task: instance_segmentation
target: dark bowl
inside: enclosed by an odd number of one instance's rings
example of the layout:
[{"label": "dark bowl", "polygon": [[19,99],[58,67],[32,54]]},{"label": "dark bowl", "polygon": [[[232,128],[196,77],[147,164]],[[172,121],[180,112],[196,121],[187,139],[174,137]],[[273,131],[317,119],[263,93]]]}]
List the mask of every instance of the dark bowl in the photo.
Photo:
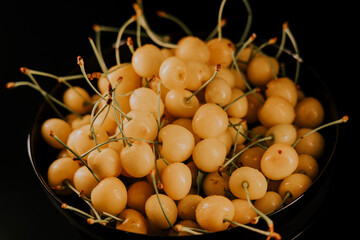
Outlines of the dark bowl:
[{"label": "dark bowl", "polygon": [[[83,233],[95,239],[155,239],[159,238],[166,239],[171,237],[161,236],[143,235],[126,232],[98,224],[88,225],[84,216],[71,211],[65,210],[61,208],[62,202],[86,210],[87,212],[88,208],[81,199],[73,194],[69,196],[61,196],[56,194],[47,184],[47,170],[51,162],[55,160],[58,152],[47,145],[42,138],[40,129],[43,122],[48,118],[56,116],[53,111],[45,101],[37,113],[31,131],[28,136],[28,152],[33,169],[49,199],[60,212],[74,225]],[[292,202],[281,209],[271,214],[270,217],[274,222],[276,231],[281,234],[283,239],[294,239],[299,236],[311,226],[313,221],[319,213],[328,193],[331,181],[331,177],[334,173],[334,157],[338,136],[338,125],[320,131],[326,140],[326,149],[321,159],[318,159],[319,169],[319,175],[307,191]],[[335,101],[325,82],[316,73],[311,67],[302,62],[300,73],[299,83],[307,96],[313,96],[320,100],[325,110],[325,116],[324,123],[338,119]],[[235,237],[245,239],[265,239],[265,237],[241,228],[235,228],[226,231],[196,236],[196,239],[214,239],[225,238],[230,239]],[[287,72],[291,78],[292,71],[295,67],[295,61],[290,54],[283,54],[281,61],[289,64]],[[56,96],[61,96],[65,89],[63,85],[56,85],[52,93]],[[86,66],[97,66],[94,59],[88,62]],[[259,221],[258,227],[266,229],[265,222]],[[190,239],[187,237],[176,237],[179,239],[185,238]],[[82,80],[80,84],[85,84]]]}]

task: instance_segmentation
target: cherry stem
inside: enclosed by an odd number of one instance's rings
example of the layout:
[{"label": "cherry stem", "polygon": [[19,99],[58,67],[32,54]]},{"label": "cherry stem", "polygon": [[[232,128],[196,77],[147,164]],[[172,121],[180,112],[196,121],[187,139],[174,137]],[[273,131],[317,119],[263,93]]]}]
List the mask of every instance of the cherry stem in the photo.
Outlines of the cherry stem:
[{"label": "cherry stem", "polygon": [[121,218],[120,218],[109,213],[105,212],[103,212],[102,215],[106,216],[119,222],[122,223],[126,220]]},{"label": "cherry stem", "polygon": [[193,35],[192,31],[188,28],[186,24],[177,17],[168,13],[164,11],[158,11],[156,12],[158,16],[172,21],[176,24],[189,36],[193,36]]},{"label": "cherry stem", "polygon": [[156,35],[150,28],[143,14],[141,7],[136,3],[132,5],[133,6],[137,14],[138,20],[140,24],[145,30],[149,37],[157,44],[163,47],[168,48],[177,48],[178,46],[177,44],[173,44],[162,41],[159,36]]},{"label": "cherry stem", "polygon": [[294,147],[304,138],[309,135],[322,129],[330,126],[339,124],[344,123],[346,123],[349,119],[350,118],[346,115],[340,119],[330,122],[326,124],[324,124],[310,131],[297,139],[292,145],[292,147]]},{"label": "cherry stem", "polygon": [[294,81],[295,85],[297,84],[299,76],[300,71],[299,50],[295,39],[292,33],[289,28],[287,23],[283,25],[283,30],[285,33],[290,39],[294,48],[295,52],[297,56],[296,58],[297,62],[296,63],[296,69]]},{"label": "cherry stem", "polygon": [[275,56],[276,59],[278,59],[282,53],[283,52],[286,40],[286,34],[284,30],[284,29],[288,27],[288,22],[285,22],[283,25],[282,35],[281,39],[281,43],[280,43],[278,51]]},{"label": "cherry stem", "polygon": [[103,73],[107,72],[108,70],[108,69],[101,54],[99,53],[98,49],[95,44],[91,37],[88,38],[94,53],[98,62]]},{"label": "cherry stem", "polygon": [[76,156],[76,158],[80,160],[87,168],[92,174],[97,181],[100,182],[100,181],[93,171],[92,170],[88,165],[83,159],[81,156],[80,156],[72,149],[60,139],[59,138],[53,131],[50,131],[50,136],[52,137],[64,147],[67,149]]},{"label": "cherry stem", "polygon": [[267,236],[272,237],[274,237],[278,239],[279,234],[274,232],[266,231],[260,229],[244,224],[236,222],[225,217],[223,221],[226,222],[228,222],[239,227],[241,227],[254,232]]},{"label": "cherry stem", "polygon": [[69,179],[65,179],[63,182],[64,185],[65,183],[65,186],[71,190],[81,198],[86,201],[92,202],[91,201],[91,199],[87,198],[84,194],[79,191],[73,186],[72,185]]},{"label": "cherry stem", "polygon": [[60,118],[65,119],[64,117],[56,107],[52,101],[50,99],[50,94],[43,90],[36,80],[33,75],[28,68],[23,67],[19,69],[21,70],[20,71],[29,77],[30,79],[35,85],[39,91],[43,96],[45,99],[53,109]]},{"label": "cherry stem", "polygon": [[115,46],[115,53],[116,61],[117,65],[120,65],[120,53],[119,49],[120,47],[121,38],[125,30],[129,25],[135,21],[136,21],[137,17],[135,16],[131,16],[122,26],[119,30],[116,41]]},{"label": "cherry stem", "polygon": [[259,88],[255,88],[251,90],[238,97],[231,102],[223,108],[225,112],[229,107],[230,107],[237,101],[244,97],[245,97],[250,94],[252,94],[256,92],[259,92],[260,90]]},{"label": "cherry stem", "polygon": [[245,180],[242,184],[242,186],[244,190],[249,206],[262,218],[265,220],[269,228],[269,231],[271,235],[268,235],[268,237],[274,237],[277,239],[281,239],[281,236],[277,233],[274,232],[274,225],[272,220],[265,214],[256,208],[252,203],[250,199],[248,191],[249,183],[246,181]]},{"label": "cherry stem", "polygon": [[71,206],[65,203],[64,202],[61,206],[61,208],[68,210],[70,210],[78,213],[88,218],[94,219],[95,218],[91,215],[77,208]]},{"label": "cherry stem", "polygon": [[219,10],[218,17],[218,41],[222,41],[222,23],[221,25],[222,19],[222,15],[223,11],[226,1],[227,0],[222,0]]},{"label": "cherry stem", "polygon": [[215,70],[211,78],[206,82],[199,88],[195,91],[188,97],[185,98],[185,102],[188,103],[190,99],[198,93],[203,89],[216,77],[218,73],[221,69],[221,65],[219,64],[215,66]]},{"label": "cherry stem", "polygon": [[268,136],[253,142],[245,147],[245,148],[240,151],[227,161],[219,168],[224,169],[228,166],[228,165],[236,159],[247,149],[253,146],[254,145],[264,141],[272,140],[273,138],[273,136]]},{"label": "cherry stem", "polygon": [[180,232],[184,232],[189,233],[195,235],[201,235],[205,233],[210,233],[209,231],[201,229],[188,227],[184,226],[181,224],[177,224],[175,226],[174,225],[175,231]]},{"label": "cherry stem", "polygon": [[168,218],[163,207],[160,199],[159,194],[156,183],[155,175],[156,173],[155,174],[155,169],[153,169],[150,174],[151,176],[151,178],[154,190],[156,194],[159,204],[164,216],[170,227],[176,231],[176,230],[173,225]]},{"label": "cherry stem", "polygon": [[[210,40],[215,37],[215,36],[218,32],[218,25],[216,25],[216,26],[211,32],[205,40],[205,42],[209,41]],[[227,19],[222,19],[221,22],[221,27],[224,27],[225,26],[227,21],[225,20]]]},{"label": "cherry stem", "polygon": [[281,203],[279,205],[276,210],[280,209],[286,201],[288,199],[292,197],[292,193],[288,191],[287,191],[285,196]]},{"label": "cherry stem", "polygon": [[101,218],[99,214],[94,207],[91,202],[91,200],[82,195],[76,188],[72,186],[69,179],[65,179],[63,182],[66,186],[80,197],[82,198],[87,205],[91,208],[95,215],[98,220],[101,220]]},{"label": "cherry stem", "polygon": [[27,69],[27,70],[30,74],[47,77],[57,80],[59,83],[63,83],[64,84],[69,88],[73,88],[73,89],[85,102],[85,104],[91,104],[91,102],[90,102],[74,88],[73,87],[69,82],[68,84],[68,80],[73,80],[82,79],[85,77],[81,74],[68,76],[57,76],[53,74],[36,70],[31,69]]},{"label": "cherry stem", "polygon": [[[22,86],[28,86],[40,92],[43,96],[45,95],[52,101],[65,109],[75,115],[79,118],[81,119],[82,117],[81,115],[74,111],[63,103],[45,91],[41,88],[40,88],[36,85],[28,82],[22,81],[18,82],[10,82],[7,84],[7,88],[12,88]],[[53,108],[55,112],[59,115],[60,118],[65,119],[63,115],[59,112],[57,108]],[[50,105],[53,106],[53,104]]]},{"label": "cherry stem", "polygon": [[243,2],[246,8],[248,14],[247,21],[244,32],[243,33],[238,43],[235,46],[237,47],[242,45],[243,43],[248,34],[252,23],[252,19],[253,15],[252,14],[252,10],[250,5],[247,0],[243,0]]},{"label": "cherry stem", "polygon": [[80,56],[77,57],[77,62],[80,67],[82,73],[85,79],[89,85],[93,90],[96,94],[106,101],[105,97],[94,87],[87,75],[85,69],[84,65],[84,61],[82,57]]},{"label": "cherry stem", "polygon": [[232,55],[233,65],[234,65],[237,72],[240,78],[243,82],[247,88],[248,90],[252,90],[252,88],[245,78],[243,77],[238,65],[237,62],[235,55],[235,50],[232,51]]}]

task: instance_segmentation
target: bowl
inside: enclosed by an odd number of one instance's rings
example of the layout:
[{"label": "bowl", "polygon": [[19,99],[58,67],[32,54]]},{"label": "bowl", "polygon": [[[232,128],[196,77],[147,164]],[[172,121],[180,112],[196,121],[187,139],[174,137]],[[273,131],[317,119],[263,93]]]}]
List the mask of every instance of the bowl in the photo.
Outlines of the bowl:
[{"label": "bowl", "polygon": [[[27,143],[30,162],[37,177],[47,197],[66,219],[89,238],[100,239],[108,239],[112,238],[121,239],[169,239],[174,237],[145,235],[126,232],[110,227],[98,224],[88,225],[85,217],[75,212],[62,209],[61,205],[65,203],[87,211],[88,207],[81,199],[73,194],[69,196],[61,196],[56,194],[47,184],[47,170],[52,161],[56,159],[58,151],[52,148],[46,144],[41,135],[41,125],[46,119],[56,116],[54,112],[45,101],[40,107],[34,119],[32,128],[28,136]],[[283,239],[293,239],[297,238],[312,225],[312,222],[320,212],[321,207],[326,200],[326,197],[330,187],[331,177],[334,173],[334,155],[336,148],[339,132],[338,125],[320,131],[326,140],[326,145],[324,155],[318,160],[319,168],[319,174],[307,191],[292,202],[284,207],[274,212],[269,215],[274,222],[276,232],[280,233]],[[335,101],[329,89],[326,84],[311,66],[308,66],[304,60],[301,64],[299,83],[306,95],[316,97],[323,105],[325,112],[324,122],[329,122],[338,119]],[[265,237],[242,228],[234,228],[225,231],[195,236],[193,237],[197,239],[210,239],[242,237],[244,239],[265,239]],[[281,57],[280,62],[290,63],[287,70],[288,76],[292,76],[292,71],[295,67],[293,54],[288,52],[284,52]],[[56,85],[52,91],[52,95],[59,97],[67,89],[62,85]],[[96,66],[96,60],[93,58],[86,63],[86,68],[91,69],[91,66]],[[265,221],[260,221],[257,226],[262,229],[266,229]],[[185,236],[178,236],[177,239],[189,238]],[[85,81],[81,81],[80,85],[86,86]],[[270,47],[274,52],[277,47]]]}]

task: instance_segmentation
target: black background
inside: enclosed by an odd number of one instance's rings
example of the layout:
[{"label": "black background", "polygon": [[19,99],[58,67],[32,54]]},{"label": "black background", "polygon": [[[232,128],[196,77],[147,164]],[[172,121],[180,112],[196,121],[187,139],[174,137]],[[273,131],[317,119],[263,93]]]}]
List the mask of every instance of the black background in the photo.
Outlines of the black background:
[{"label": "black background", "polygon": [[[134,1],[84,1],[74,0],[70,1],[25,2],[13,1],[1,6],[0,53],[1,125],[0,192],[0,239],[82,239],[78,233],[51,204],[43,193],[30,165],[26,149],[26,137],[29,132],[37,109],[42,101],[41,96],[29,89],[5,90],[5,83],[11,81],[28,80],[18,69],[23,66],[60,75],[65,75],[76,66],[76,58],[79,54],[85,58],[93,55],[87,37],[94,37],[92,27],[94,23],[119,27],[134,13],[131,6]],[[297,40],[301,55],[319,74],[329,86],[337,102],[339,117],[347,113],[351,120],[345,125],[341,125],[339,144],[336,156],[336,172],[331,191],[324,206],[323,213],[304,238],[333,236],[352,232],[351,216],[356,218],[355,212],[359,182],[353,171],[358,160],[354,144],[359,133],[355,127],[357,119],[355,113],[358,108],[358,91],[359,71],[357,25],[359,21],[355,8],[354,1],[331,1],[285,1],[250,1],[253,8],[254,20],[251,32],[256,32],[259,38],[267,39],[275,36],[280,38],[282,22],[288,21],[291,30]],[[176,1],[154,1],[144,0],[145,13],[153,30],[160,31],[164,26],[178,28],[155,16],[155,10],[164,10],[181,18],[194,32],[199,31],[210,32],[216,25],[218,8],[221,1],[192,1],[188,0]],[[241,34],[246,16],[242,1],[228,0],[223,16],[228,19],[228,24],[223,31],[224,36],[238,40]],[[117,37],[113,34],[106,34],[110,44]]]}]

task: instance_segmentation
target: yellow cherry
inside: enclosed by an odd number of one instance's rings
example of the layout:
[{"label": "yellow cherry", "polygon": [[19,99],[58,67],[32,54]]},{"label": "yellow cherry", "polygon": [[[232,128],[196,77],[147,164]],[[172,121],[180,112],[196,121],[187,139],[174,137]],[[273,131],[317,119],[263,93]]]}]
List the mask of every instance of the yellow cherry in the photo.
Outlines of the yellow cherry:
[{"label": "yellow cherry", "polygon": [[294,148],[290,145],[282,143],[275,143],[266,150],[261,159],[261,170],[266,177],[273,180],[280,180],[290,175],[294,172],[297,167],[299,159],[297,153]]},{"label": "yellow cherry", "polygon": [[256,169],[249,167],[244,166],[235,170],[230,176],[229,181],[229,186],[230,190],[235,196],[239,198],[246,199],[245,191],[243,187],[243,183],[246,182],[248,183],[248,188],[249,198],[252,200],[258,199],[263,197],[267,190],[267,182],[265,176],[261,172]]},{"label": "yellow cherry", "polygon": [[99,213],[107,212],[113,215],[117,215],[125,208],[127,200],[127,191],[125,186],[123,182],[119,179],[115,177],[104,178],[92,191],[91,194],[91,200],[94,207]]},{"label": "yellow cherry", "polygon": [[119,218],[125,220],[122,222],[117,221],[116,225],[116,229],[121,230],[128,232],[131,232],[141,234],[147,234],[148,232],[147,227],[147,223],[145,217],[139,212],[133,209],[125,209],[119,214]]},{"label": "yellow cherry", "polygon": [[193,135],[190,131],[183,127],[178,125],[172,124],[168,124],[162,128],[159,132],[158,137],[159,140],[162,144],[159,146],[161,155],[169,162],[182,162],[189,158],[192,153],[194,148],[195,142]]},{"label": "yellow cherry", "polygon": [[[166,229],[170,227],[169,223],[168,223],[167,219],[169,220],[172,225],[174,224],[177,218],[178,213],[177,212],[177,207],[174,201],[170,197],[166,196],[168,195],[160,194],[158,196],[155,194],[151,196],[150,196],[146,202],[145,206],[145,210],[147,218],[149,219],[150,223],[158,228],[162,229]],[[164,210],[165,213],[167,217],[168,218],[166,219],[163,212],[162,209]],[[161,207],[159,201],[161,202],[162,208]]]},{"label": "yellow cherry", "polygon": [[213,232],[221,231],[225,230],[229,227],[230,223],[223,220],[226,219],[232,220],[234,216],[235,212],[234,206],[230,200],[223,196],[213,195],[205,198],[198,203],[196,210],[196,220],[201,227],[206,230]]},{"label": "yellow cherry", "polygon": [[183,163],[177,162],[171,164],[167,166],[162,170],[161,179],[161,180],[163,184],[164,190],[167,195],[174,200],[179,200],[183,198],[189,193],[192,183],[192,178],[190,169]]},{"label": "yellow cherry", "polygon": [[151,184],[150,184],[146,181],[139,181],[135,183],[134,183],[128,188],[127,195],[127,207],[134,209],[138,211],[143,214],[145,214],[145,204],[148,198],[155,193],[153,188]]},{"label": "yellow cherry", "polygon": [[155,165],[154,161],[155,157],[151,147],[148,143],[141,141],[135,141],[131,146],[127,146],[122,150],[120,154],[120,158],[121,164],[124,170],[131,176],[139,178],[143,177],[149,174],[152,169],[153,169]]},{"label": "yellow cherry", "polygon": [[227,129],[228,123],[228,117],[226,113],[222,108],[217,105],[213,103],[207,103],[200,106],[196,112],[193,118],[192,124],[194,132],[201,138],[207,138],[216,137],[223,133]]},{"label": "yellow cherry", "polygon": [[52,137],[49,135],[50,131],[52,131],[60,138],[62,142],[67,142],[67,140],[72,130],[71,126],[65,121],[61,119],[57,118],[50,118],[45,121],[41,126],[41,132],[42,136],[47,143],[51,146],[58,149],[63,149],[64,147],[57,141]]}]

